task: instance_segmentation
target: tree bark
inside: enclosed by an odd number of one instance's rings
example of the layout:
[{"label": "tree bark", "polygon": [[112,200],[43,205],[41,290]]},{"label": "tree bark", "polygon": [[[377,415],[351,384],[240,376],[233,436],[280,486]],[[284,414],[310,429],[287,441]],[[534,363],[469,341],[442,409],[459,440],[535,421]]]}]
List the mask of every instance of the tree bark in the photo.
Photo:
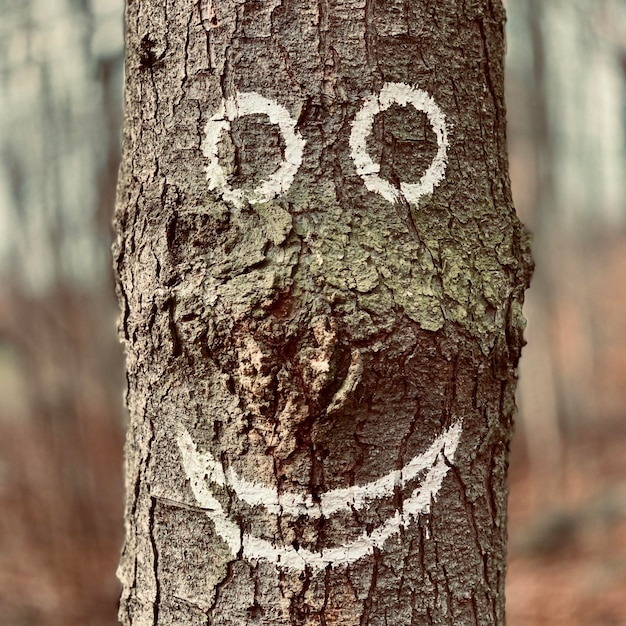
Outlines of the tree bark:
[{"label": "tree bark", "polygon": [[506,472],[523,323],[521,306],[531,267],[527,239],[512,207],[507,170],[503,92],[504,11],[499,1],[354,0],[132,1],[127,2],[126,118],[116,224],[115,256],[128,372],[127,535],[119,573],[123,588],[120,616],[123,625],[475,625],[503,624],[506,557]]}]

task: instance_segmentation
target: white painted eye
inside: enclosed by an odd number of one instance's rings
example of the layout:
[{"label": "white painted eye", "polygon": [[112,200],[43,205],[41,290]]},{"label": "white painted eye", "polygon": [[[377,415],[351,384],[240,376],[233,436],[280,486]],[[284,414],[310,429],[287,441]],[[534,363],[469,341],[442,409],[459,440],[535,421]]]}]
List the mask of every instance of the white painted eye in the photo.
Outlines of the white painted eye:
[{"label": "white painted eye", "polygon": [[[422,90],[403,83],[385,83],[379,94],[373,95],[366,99],[353,120],[350,141],[351,156],[355,164],[357,173],[361,176],[368,190],[380,194],[391,203],[395,203],[401,195],[411,204],[418,205],[421,197],[432,193],[434,189],[444,178],[446,169],[448,140],[445,115],[432,97]],[[425,113],[436,135],[438,146],[437,154],[426,171],[417,183],[401,182],[399,190],[384,179],[379,176],[380,164],[373,162],[367,150],[367,138],[371,135],[375,116],[390,108],[394,103],[403,106],[411,105],[417,110]]]},{"label": "white painted eye", "polygon": [[[202,145],[202,149],[209,162],[206,169],[210,189],[219,191],[225,200],[238,207],[242,206],[245,200],[251,204],[265,203],[282,194],[289,189],[302,162],[303,150],[306,142],[295,128],[296,123],[285,107],[255,92],[238,92],[233,99],[223,100],[219,110],[205,125],[205,139]],[[231,122],[240,117],[255,114],[267,115],[271,123],[278,125],[285,144],[284,158],[278,169],[267,179],[262,181],[252,190],[233,188],[229,185],[225,172],[219,162],[218,146],[222,132],[230,132]]]}]

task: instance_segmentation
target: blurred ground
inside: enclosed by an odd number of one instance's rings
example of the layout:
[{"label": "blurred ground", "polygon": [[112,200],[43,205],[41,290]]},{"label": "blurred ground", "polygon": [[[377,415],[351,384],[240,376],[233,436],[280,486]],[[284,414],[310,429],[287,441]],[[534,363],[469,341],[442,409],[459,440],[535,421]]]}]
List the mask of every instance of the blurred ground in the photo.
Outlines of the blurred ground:
[{"label": "blurred ground", "polygon": [[[556,360],[573,367],[573,362],[587,353],[578,346],[589,339],[583,333],[593,332],[594,345],[582,384],[587,389],[584,408],[576,417],[557,415],[556,440],[551,443],[560,449],[549,459],[528,449],[533,440],[525,431],[547,415],[534,416],[532,421],[519,423],[514,442],[510,474],[509,527],[509,571],[507,580],[508,626],[626,626],[626,289],[626,238],[618,235],[597,242],[588,256],[573,248],[554,259],[554,266],[562,272],[561,283],[572,282],[585,289],[585,297],[576,303],[564,296],[568,289],[558,291],[553,309],[551,339]],[[580,389],[565,386],[562,393],[580,397]],[[585,266],[585,276],[571,272],[572,266]],[[529,393],[542,393],[541,385]],[[591,323],[580,323],[586,316]],[[529,344],[528,351],[537,347]]]},{"label": "blurred ground", "polygon": [[15,297],[0,303],[0,626],[107,626],[115,624],[118,587],[115,574],[123,533],[122,449],[123,445],[122,395],[123,363],[115,335],[114,300],[111,287],[95,297],[84,294],[64,294],[59,297]]},{"label": "blurred ground", "polygon": [[602,432],[587,433],[578,443],[566,447],[567,462],[558,496],[552,495],[552,503],[544,491],[544,481],[531,479],[531,472],[519,450],[515,450],[511,472],[509,569],[507,580],[508,626],[623,626],[626,621],[626,431],[623,422],[611,425]]},{"label": "blurred ground", "polygon": [[[111,626],[116,624],[118,588],[115,574],[122,537],[122,502],[121,453],[122,441],[119,429],[96,422],[83,433],[74,433],[68,452],[61,452],[39,428],[3,424],[0,430],[0,457],[3,461],[0,496],[0,626]],[[77,476],[65,454],[80,461],[83,471]],[[70,449],[79,442],[80,450]]]}]

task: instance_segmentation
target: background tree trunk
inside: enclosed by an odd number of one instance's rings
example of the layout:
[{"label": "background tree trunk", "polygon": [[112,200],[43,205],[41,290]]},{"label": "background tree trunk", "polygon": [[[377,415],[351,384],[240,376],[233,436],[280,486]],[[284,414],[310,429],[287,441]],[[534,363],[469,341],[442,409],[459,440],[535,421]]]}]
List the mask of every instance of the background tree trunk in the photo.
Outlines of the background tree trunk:
[{"label": "background tree trunk", "polygon": [[526,239],[512,207],[507,170],[503,92],[503,9],[499,1],[454,2],[347,0],[235,2],[128,1],[126,115],[115,249],[128,373],[127,538],[119,573],[124,588],[120,613],[124,625],[286,624],[311,625],[503,624],[506,523],[506,467],[514,406],[515,370],[522,342],[521,303],[531,268]]}]

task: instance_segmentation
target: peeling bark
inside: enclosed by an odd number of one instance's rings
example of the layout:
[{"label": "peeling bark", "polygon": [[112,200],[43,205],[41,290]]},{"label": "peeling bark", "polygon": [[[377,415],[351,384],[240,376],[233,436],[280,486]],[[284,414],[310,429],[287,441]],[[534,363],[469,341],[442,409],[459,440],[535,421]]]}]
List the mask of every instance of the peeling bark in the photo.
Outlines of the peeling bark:
[{"label": "peeling bark", "polygon": [[[503,8],[496,0],[455,1],[393,0],[134,1],[128,1],[126,120],[116,222],[115,259],[122,316],[119,330],[126,345],[130,420],[127,442],[127,538],[118,574],[124,586],[119,618],[126,626],[246,624],[376,626],[503,624],[506,553],[506,471],[514,408],[515,373],[525,324],[520,309],[531,268],[527,240],[512,207],[507,170],[503,92]],[[367,101],[379,106],[367,133],[365,152],[379,171],[357,164],[355,133]],[[419,105],[427,96],[440,109],[447,136],[436,122],[437,108]],[[427,177],[438,158],[444,174]],[[383,102],[387,93],[400,94],[394,102]]]}]

